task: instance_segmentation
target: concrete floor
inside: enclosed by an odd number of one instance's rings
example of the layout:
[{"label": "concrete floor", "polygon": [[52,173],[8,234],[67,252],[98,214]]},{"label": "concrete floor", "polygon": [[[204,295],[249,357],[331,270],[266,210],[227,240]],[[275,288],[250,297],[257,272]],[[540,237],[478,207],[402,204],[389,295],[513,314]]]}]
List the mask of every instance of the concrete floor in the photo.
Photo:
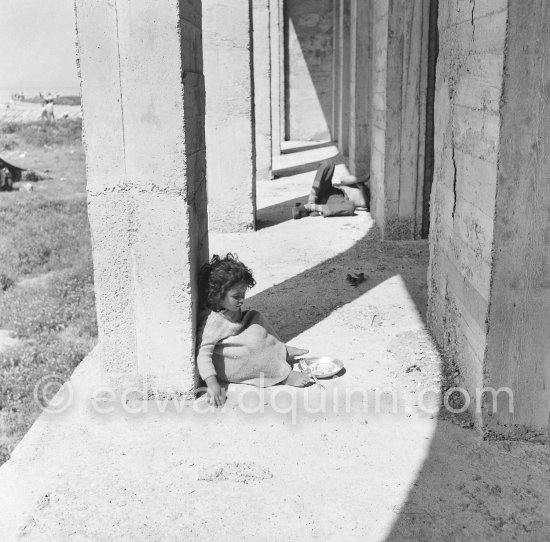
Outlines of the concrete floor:
[{"label": "concrete floor", "polygon": [[[475,432],[440,418],[434,405],[440,380],[440,359],[425,328],[427,242],[381,242],[368,212],[345,218],[289,220],[293,202],[305,201],[314,171],[258,185],[258,231],[241,234],[215,234],[210,239],[212,253],[233,251],[254,270],[257,283],[246,304],[265,313],[287,342],[310,349],[311,354],[329,354],[344,361],[345,372],[325,382],[326,389],[275,387],[261,393],[253,387],[230,385],[227,406],[221,411],[210,410],[204,399],[183,403],[95,403],[111,413],[99,413],[92,400],[100,387],[98,360],[94,352],[81,363],[61,397],[73,398],[64,414],[42,415],[0,471],[0,531],[3,540],[242,540],[318,540],[322,541],[443,540],[550,540],[548,451],[545,447],[524,443],[492,443],[480,441]],[[365,272],[367,280],[355,288],[346,281],[347,273]],[[319,158],[306,152],[300,159],[307,164]],[[335,178],[346,171],[340,164]]]}]

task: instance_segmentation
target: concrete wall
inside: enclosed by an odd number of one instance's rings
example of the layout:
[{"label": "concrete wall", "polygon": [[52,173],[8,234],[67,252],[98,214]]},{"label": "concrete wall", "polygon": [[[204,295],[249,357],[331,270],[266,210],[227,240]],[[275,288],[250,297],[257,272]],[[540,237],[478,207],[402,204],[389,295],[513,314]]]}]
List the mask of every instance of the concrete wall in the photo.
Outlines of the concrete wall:
[{"label": "concrete wall", "polygon": [[285,121],[285,138],[292,140],[315,140],[331,138],[330,128],[332,121],[332,66],[333,44],[333,0],[285,0],[285,106],[286,110]]},{"label": "concrete wall", "polygon": [[256,163],[256,181],[272,180],[272,129],[271,106],[271,57],[270,28],[270,0],[253,0],[252,6],[253,10],[253,51],[254,115],[255,136],[254,140]]},{"label": "concrete wall", "polygon": [[425,106],[426,102],[429,16],[429,0],[411,2],[404,0],[373,0],[373,83],[371,173],[372,210],[377,223],[386,239],[413,239],[421,236],[424,171]]},{"label": "concrete wall", "polygon": [[332,67],[332,106],[331,129],[332,140],[336,140],[339,127],[339,117],[340,83],[340,62],[339,47],[340,39],[339,35],[340,29],[340,0],[333,0],[333,4],[332,8],[333,12],[333,44]]},{"label": "concrete wall", "polygon": [[255,180],[256,170],[255,159],[252,68],[251,13],[249,2],[241,0],[203,0],[204,65],[206,101],[207,180],[209,225],[215,231],[241,231],[255,227]]},{"label": "concrete wall", "polygon": [[386,215],[385,209],[386,201],[384,185],[385,179],[386,127],[386,91],[388,36],[388,20],[389,0],[372,0],[372,23],[373,41],[372,46],[373,50],[372,71],[372,97],[371,116],[372,120],[371,135],[371,212],[378,226],[384,224]]},{"label": "concrete wall", "polygon": [[270,36],[271,74],[271,128],[272,156],[280,155],[281,151],[281,143],[284,133],[281,129],[281,108],[281,103],[285,103],[281,99],[281,73],[283,62],[283,58],[281,55],[281,47],[284,32],[281,5],[284,0],[269,0]]},{"label": "concrete wall", "polygon": [[492,260],[493,232],[500,126],[499,103],[502,91],[504,39],[506,34],[507,0],[472,4],[467,0],[439,2],[439,54],[437,66],[435,104],[435,170],[431,198],[430,252],[428,325],[448,360],[451,377],[456,372],[456,383],[465,386],[475,398],[475,388],[482,385],[483,379]]},{"label": "concrete wall", "polygon": [[99,345],[106,383],[121,387],[127,384],[136,385],[146,393],[188,393],[193,391],[195,380],[194,366],[197,269],[208,254],[205,181],[204,87],[202,72],[201,5],[199,1],[180,2],[169,0],[153,7],[147,0],[118,0],[116,4],[95,0],[76,0],[79,61],[83,104],[89,216],[92,236],[95,290],[98,315]]},{"label": "concrete wall", "polygon": [[371,0],[351,0],[350,23],[350,104],[349,141],[349,168],[351,173],[361,178],[365,178],[370,174],[371,130],[371,95],[372,27]]},{"label": "concrete wall", "polygon": [[339,25],[338,36],[338,52],[337,50],[339,68],[338,73],[338,106],[339,110],[338,115],[338,126],[337,137],[338,147],[343,156],[348,157],[349,151],[350,121],[350,105],[351,83],[350,67],[351,63],[351,24],[350,17],[351,5],[351,0],[339,0],[339,12],[338,21]]},{"label": "concrete wall", "polygon": [[490,429],[500,433],[524,436],[526,431],[535,430],[548,437],[550,406],[550,125],[550,57],[548,53],[550,49],[550,4],[544,0],[529,0],[522,2],[509,2],[504,79],[500,110],[501,118],[493,243],[493,266],[491,278],[491,296],[485,365],[485,384],[497,388],[507,386],[514,391],[514,412],[510,415],[505,407],[492,416],[489,401],[484,401],[483,422]]}]

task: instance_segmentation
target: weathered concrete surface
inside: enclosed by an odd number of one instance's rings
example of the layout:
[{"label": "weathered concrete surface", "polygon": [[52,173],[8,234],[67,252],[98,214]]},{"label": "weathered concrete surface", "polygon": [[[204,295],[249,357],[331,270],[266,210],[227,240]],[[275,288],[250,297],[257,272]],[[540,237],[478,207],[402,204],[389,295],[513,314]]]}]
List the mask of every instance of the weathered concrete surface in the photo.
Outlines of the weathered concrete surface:
[{"label": "weathered concrete surface", "polygon": [[385,176],[386,118],[386,85],[387,63],[388,21],[388,0],[372,0],[372,10],[373,40],[372,49],[373,53],[372,68],[372,98],[371,115],[372,119],[371,138],[371,178],[370,182],[371,194],[371,214],[380,228],[384,223],[385,219],[386,196],[384,184]]},{"label": "weathered concrete surface", "polygon": [[350,89],[349,150],[349,166],[351,173],[360,178],[364,178],[370,174],[370,155],[371,151],[370,120],[372,57],[372,18],[370,1],[351,0],[350,23],[350,42],[351,46],[350,59]]},{"label": "weathered concrete surface", "polygon": [[102,364],[106,380],[117,386],[145,379],[147,393],[191,392],[195,382],[194,360],[196,295],[195,278],[200,261],[208,254],[207,237],[205,176],[204,99],[202,67],[200,2],[181,2],[170,0],[153,8],[147,0],[110,2],[77,0],[76,4],[80,72],[82,89],[90,225],[92,234],[95,282]]},{"label": "weathered concrete surface", "polygon": [[336,141],[338,136],[339,118],[339,114],[340,110],[339,105],[340,93],[339,95],[340,65],[340,37],[339,39],[340,25],[339,21],[340,13],[339,0],[333,0],[333,4],[332,8],[333,12],[333,47],[332,70],[332,108],[331,131],[331,140]]},{"label": "weathered concrete surface", "polygon": [[337,137],[339,150],[344,156],[348,156],[349,152],[350,116],[350,94],[351,90],[350,73],[350,57],[351,47],[350,24],[350,4],[351,0],[339,0],[339,14],[338,18],[339,26],[338,36],[339,40],[338,51],[339,57],[338,84],[339,88],[338,93],[339,97],[338,102],[339,113],[338,114],[338,128]]},{"label": "weathered concrete surface", "polygon": [[484,403],[483,422],[490,430],[520,436],[533,429],[548,435],[550,407],[550,185],[550,99],[550,34],[550,4],[543,0],[530,0],[522,3],[509,2],[505,52],[503,87],[500,112],[501,121],[499,143],[495,215],[493,235],[493,259],[486,353],[484,371],[485,385],[497,388],[510,387],[514,393],[514,412],[509,414],[507,401],[502,401],[497,413],[491,416],[492,407],[487,399]]},{"label": "weathered concrete surface", "polygon": [[255,177],[256,171],[254,141],[253,96],[251,38],[251,11],[248,3],[241,0],[203,0],[204,66],[206,94],[206,124],[208,208],[209,226],[212,231],[239,231],[255,228]]},{"label": "weathered concrete surface", "polygon": [[429,292],[428,324],[447,360],[451,383],[467,388],[472,401],[472,413],[477,409],[476,390],[483,386],[492,261],[494,212],[500,130],[499,102],[502,90],[503,56],[508,4],[505,0],[488,4],[478,3],[472,12],[472,5],[466,0],[458,2],[450,0],[439,5],[439,53],[436,76],[434,174],[431,198]]},{"label": "weathered concrete surface", "polygon": [[281,73],[284,69],[283,64],[285,59],[281,55],[281,45],[284,41],[284,32],[281,5],[284,0],[269,0],[270,40],[271,70],[271,128],[272,156],[278,156],[281,151],[281,143],[284,133],[284,126],[281,130],[281,108],[284,108],[284,99],[281,98]]},{"label": "weathered concrete surface", "polygon": [[427,81],[427,57],[429,13],[429,0],[411,2],[404,0],[373,0],[373,77],[371,163],[371,187],[373,214],[386,239],[412,239],[420,237],[422,222],[422,201],[424,157],[425,117],[425,100]]},{"label": "weathered concrete surface", "polygon": [[254,140],[256,169],[256,181],[272,180],[272,138],[271,95],[271,55],[270,32],[270,0],[253,0],[252,6],[253,32],[253,71],[254,93],[254,116],[255,136]]},{"label": "weathered concrete surface", "polygon": [[285,5],[285,35],[286,55],[285,70],[286,74],[285,89],[286,124],[285,129],[285,139],[306,140],[330,139],[330,127],[332,120],[332,87],[333,25],[332,0],[286,0]]}]

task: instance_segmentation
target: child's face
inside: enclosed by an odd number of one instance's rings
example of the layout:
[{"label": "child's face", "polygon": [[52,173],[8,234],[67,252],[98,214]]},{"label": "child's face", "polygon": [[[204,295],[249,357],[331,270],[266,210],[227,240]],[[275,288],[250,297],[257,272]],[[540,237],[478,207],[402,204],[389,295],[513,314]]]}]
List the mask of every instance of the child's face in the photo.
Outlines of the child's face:
[{"label": "child's face", "polygon": [[247,292],[248,286],[244,283],[238,283],[228,290],[225,295],[222,299],[220,303],[220,308],[230,311],[238,311],[241,307],[244,301],[246,290]]}]

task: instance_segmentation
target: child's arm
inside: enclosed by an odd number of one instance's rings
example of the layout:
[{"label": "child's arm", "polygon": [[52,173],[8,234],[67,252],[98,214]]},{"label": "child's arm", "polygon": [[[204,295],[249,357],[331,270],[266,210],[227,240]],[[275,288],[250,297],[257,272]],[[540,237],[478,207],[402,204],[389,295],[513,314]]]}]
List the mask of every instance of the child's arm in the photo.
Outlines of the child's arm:
[{"label": "child's arm", "polygon": [[215,368],[212,359],[215,343],[203,339],[198,351],[197,360],[197,364],[200,376],[207,383],[207,395],[208,393],[210,403],[216,407],[222,407],[226,400],[225,392],[218,382]]},{"label": "child's arm", "polygon": [[226,400],[225,390],[219,384],[215,375],[212,375],[206,379],[207,388],[207,392],[209,399],[210,404],[216,407],[223,407]]}]

